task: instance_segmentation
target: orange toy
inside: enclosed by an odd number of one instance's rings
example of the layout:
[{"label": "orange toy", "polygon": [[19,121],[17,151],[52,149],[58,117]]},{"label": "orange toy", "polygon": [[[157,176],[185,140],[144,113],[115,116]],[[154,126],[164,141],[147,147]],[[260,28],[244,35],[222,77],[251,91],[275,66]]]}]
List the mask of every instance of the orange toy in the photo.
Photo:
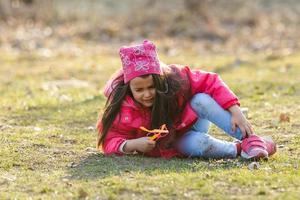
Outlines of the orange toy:
[{"label": "orange toy", "polygon": [[148,136],[150,140],[155,141],[161,138],[162,137],[164,137],[169,134],[169,132],[165,124],[163,124],[159,129],[155,129],[149,130],[144,127],[140,127],[140,129],[146,132],[148,132],[147,136]]}]

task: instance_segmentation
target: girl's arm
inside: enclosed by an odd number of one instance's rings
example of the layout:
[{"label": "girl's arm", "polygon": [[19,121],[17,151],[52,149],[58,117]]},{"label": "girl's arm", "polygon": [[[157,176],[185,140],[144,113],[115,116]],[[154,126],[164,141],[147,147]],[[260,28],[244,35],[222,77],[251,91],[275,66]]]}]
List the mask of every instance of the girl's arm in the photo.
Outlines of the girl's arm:
[{"label": "girl's arm", "polygon": [[239,127],[244,137],[246,137],[254,133],[253,129],[251,125],[242,113],[239,107],[240,104],[237,97],[221,79],[218,74],[214,73],[197,70],[191,71],[187,66],[185,69],[190,80],[191,90],[193,95],[200,92],[208,94],[224,109],[229,111],[232,116],[231,125],[232,123],[232,129],[235,133],[237,127]]},{"label": "girl's arm", "polygon": [[253,134],[254,134],[254,132],[251,124],[245,117],[241,111],[239,107],[240,106],[234,105],[228,109],[232,116],[231,122],[232,126],[232,131],[235,132],[237,127],[239,127],[243,135],[243,138],[247,137]]},{"label": "girl's arm", "polygon": [[150,151],[154,148],[156,143],[155,141],[151,141],[148,137],[134,138],[134,134],[128,134],[128,131],[123,130],[120,128],[116,129],[112,127],[107,134],[107,135],[102,146],[103,152],[107,155],[115,154],[120,155],[129,153],[129,154],[134,152],[136,151],[145,153]]},{"label": "girl's arm", "polygon": [[207,72],[200,70],[191,70],[187,67],[186,66],[183,70],[186,74],[188,78],[190,83],[191,91],[192,95],[194,95],[198,93],[205,93],[210,95],[223,109],[227,109],[233,105],[240,105],[237,97],[222,80],[217,73]]},{"label": "girl's arm", "polygon": [[120,150],[123,151],[125,152],[123,153],[133,153],[135,151],[141,152],[145,153],[151,151],[155,146],[156,142],[148,139],[150,138],[148,137],[142,137],[140,138],[128,140],[125,141],[122,149]]}]

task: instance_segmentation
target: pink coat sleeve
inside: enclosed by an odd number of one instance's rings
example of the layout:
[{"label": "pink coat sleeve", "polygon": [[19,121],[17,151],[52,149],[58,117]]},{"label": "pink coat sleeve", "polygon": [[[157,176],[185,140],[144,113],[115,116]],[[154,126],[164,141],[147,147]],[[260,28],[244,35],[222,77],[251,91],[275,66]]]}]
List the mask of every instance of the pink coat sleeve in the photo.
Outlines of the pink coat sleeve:
[{"label": "pink coat sleeve", "polygon": [[119,155],[123,155],[124,154],[119,151],[120,144],[121,145],[125,140],[134,139],[135,135],[133,132],[134,131],[130,126],[129,124],[131,120],[129,115],[124,116],[118,115],[109,130],[102,146],[102,149],[105,155],[109,155],[114,154]]},{"label": "pink coat sleeve", "polygon": [[120,145],[127,139],[126,134],[121,134],[123,133],[119,131],[121,130],[117,130],[113,127],[111,127],[107,134],[107,135],[104,142],[102,146],[102,149],[105,155],[112,155],[110,154],[122,155],[122,154],[119,150]]},{"label": "pink coat sleeve", "polygon": [[187,67],[183,68],[183,69],[188,77],[188,78],[190,82],[191,91],[192,95],[194,95],[198,93],[205,93],[210,95],[222,108],[227,109],[233,105],[240,105],[238,98],[236,96],[222,80],[217,73],[207,72],[200,70],[189,70],[191,69]]}]

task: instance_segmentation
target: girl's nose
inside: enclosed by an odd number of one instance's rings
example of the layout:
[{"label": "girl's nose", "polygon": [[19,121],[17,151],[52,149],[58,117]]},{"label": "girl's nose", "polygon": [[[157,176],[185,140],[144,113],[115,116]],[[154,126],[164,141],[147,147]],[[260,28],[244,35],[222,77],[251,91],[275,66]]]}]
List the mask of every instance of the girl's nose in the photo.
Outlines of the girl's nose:
[{"label": "girl's nose", "polygon": [[150,90],[146,90],[144,96],[145,97],[151,97],[151,93]]}]

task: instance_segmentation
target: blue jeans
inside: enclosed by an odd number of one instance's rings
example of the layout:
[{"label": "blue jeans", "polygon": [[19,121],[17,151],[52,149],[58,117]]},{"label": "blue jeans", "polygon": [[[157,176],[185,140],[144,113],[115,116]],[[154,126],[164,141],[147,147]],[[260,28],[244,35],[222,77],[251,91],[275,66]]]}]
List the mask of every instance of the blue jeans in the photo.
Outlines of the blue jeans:
[{"label": "blue jeans", "polygon": [[211,122],[213,123],[223,130],[229,135],[239,140],[243,139],[241,131],[238,127],[234,133],[231,129],[231,115],[228,111],[223,109],[213,98],[206,94],[202,93],[198,93],[193,97],[191,101],[191,105],[193,109],[197,114],[199,118],[189,131],[186,133],[184,135],[179,143],[179,145],[181,152],[190,157],[215,158],[235,158],[237,155],[236,144],[233,142],[229,142],[217,139],[209,135],[208,134],[209,127]]}]

